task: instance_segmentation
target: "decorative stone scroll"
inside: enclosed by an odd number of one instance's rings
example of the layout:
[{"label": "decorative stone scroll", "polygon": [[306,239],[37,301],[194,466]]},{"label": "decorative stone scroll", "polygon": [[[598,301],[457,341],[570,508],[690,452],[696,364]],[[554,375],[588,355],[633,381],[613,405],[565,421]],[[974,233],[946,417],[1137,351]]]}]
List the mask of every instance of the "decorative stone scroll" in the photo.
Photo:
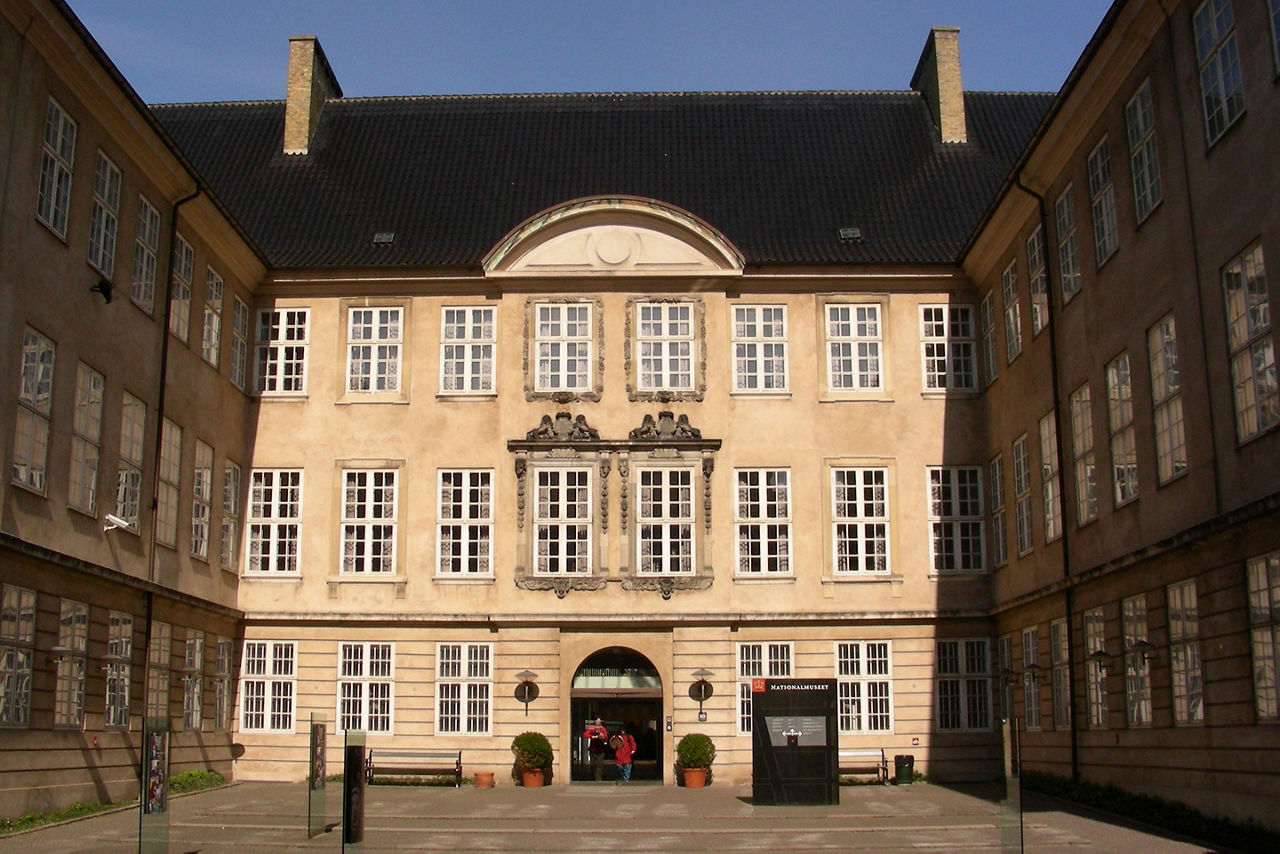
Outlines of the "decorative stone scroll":
[{"label": "decorative stone scroll", "polygon": [[621,584],[623,589],[638,591],[657,591],[664,600],[669,599],[674,591],[699,590],[709,589],[712,585],[714,578],[710,575],[680,576],[632,576],[623,577]]},{"label": "decorative stone scroll", "polygon": [[570,590],[579,591],[590,591],[603,589],[607,583],[607,579],[599,576],[572,576],[568,575],[540,576],[527,575],[516,579],[516,588],[534,591],[553,591],[559,599],[564,599]]},{"label": "decorative stone scroll", "polygon": [[629,439],[633,441],[661,443],[684,440],[700,440],[702,436],[701,431],[692,427],[686,414],[681,414],[678,418],[670,411],[660,411],[656,420],[649,414],[644,415],[640,426],[630,431]]},{"label": "decorative stone scroll", "polygon": [[544,415],[539,425],[525,434],[528,441],[549,441],[561,443],[599,440],[599,433],[587,423],[584,415],[580,414],[575,418],[567,411],[556,412],[554,422],[550,415]]}]

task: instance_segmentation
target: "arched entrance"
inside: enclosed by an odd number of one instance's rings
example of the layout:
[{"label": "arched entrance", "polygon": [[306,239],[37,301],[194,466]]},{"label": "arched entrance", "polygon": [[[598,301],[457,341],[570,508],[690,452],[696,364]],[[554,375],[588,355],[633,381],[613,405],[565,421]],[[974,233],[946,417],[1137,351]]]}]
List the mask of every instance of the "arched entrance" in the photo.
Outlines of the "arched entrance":
[{"label": "arched entrance", "polygon": [[[586,742],[582,735],[588,724],[597,718],[602,719],[612,735],[624,726],[630,727],[637,743],[637,752],[633,762],[632,779],[661,781],[662,777],[659,760],[662,755],[662,682],[657,670],[647,657],[632,649],[614,646],[600,650],[585,659],[574,675],[571,685],[571,725],[573,729],[570,781],[589,781],[593,779]],[[605,764],[603,780],[616,780],[616,769],[610,753]]]}]

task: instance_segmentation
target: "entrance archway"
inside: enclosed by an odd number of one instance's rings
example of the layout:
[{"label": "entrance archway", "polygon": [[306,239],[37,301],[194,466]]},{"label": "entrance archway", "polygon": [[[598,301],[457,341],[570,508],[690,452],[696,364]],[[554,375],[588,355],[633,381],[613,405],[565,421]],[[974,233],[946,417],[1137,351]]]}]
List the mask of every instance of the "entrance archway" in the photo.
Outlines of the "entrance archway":
[{"label": "entrance archway", "polygon": [[[615,646],[599,650],[586,658],[574,674],[570,694],[572,737],[570,781],[590,781],[594,779],[586,740],[581,737],[589,723],[600,717],[612,734],[628,726],[638,744],[633,763],[632,779],[660,781],[662,777],[660,763],[663,745],[662,707],[663,689],[660,675],[648,658],[633,649]],[[606,752],[603,781],[614,781],[617,775],[611,752]]]}]

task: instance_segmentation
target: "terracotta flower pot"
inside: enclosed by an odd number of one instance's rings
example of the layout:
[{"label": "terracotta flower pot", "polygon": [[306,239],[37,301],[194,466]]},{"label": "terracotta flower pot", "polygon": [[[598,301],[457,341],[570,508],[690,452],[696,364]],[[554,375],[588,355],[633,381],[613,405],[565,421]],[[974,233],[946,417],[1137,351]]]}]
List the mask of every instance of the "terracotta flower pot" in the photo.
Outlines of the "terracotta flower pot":
[{"label": "terracotta flower pot", "polygon": [[683,771],[685,788],[700,788],[705,787],[706,781],[707,769],[699,768],[685,768]]},{"label": "terracotta flower pot", "polygon": [[522,770],[521,775],[522,785],[527,788],[531,788],[542,787],[544,783],[544,771],[540,769]]},{"label": "terracotta flower pot", "polygon": [[490,771],[477,771],[475,774],[475,788],[480,789],[490,789],[494,787],[494,772]]}]

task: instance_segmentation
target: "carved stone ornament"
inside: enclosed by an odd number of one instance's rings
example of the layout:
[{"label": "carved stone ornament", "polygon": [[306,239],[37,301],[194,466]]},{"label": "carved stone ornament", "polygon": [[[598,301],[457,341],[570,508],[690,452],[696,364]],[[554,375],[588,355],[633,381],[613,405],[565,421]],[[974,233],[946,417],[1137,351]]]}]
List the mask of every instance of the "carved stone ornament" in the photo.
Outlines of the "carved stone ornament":
[{"label": "carved stone ornament", "polygon": [[607,583],[606,578],[591,576],[578,576],[557,575],[553,576],[526,576],[516,579],[516,588],[533,591],[553,591],[559,599],[563,599],[570,590],[579,591],[591,591],[603,589]]},{"label": "carved stone ornament", "polygon": [[602,532],[607,534],[608,530],[608,486],[609,482],[608,478],[611,467],[609,457],[602,457],[599,462],[600,492],[600,521]]},{"label": "carved stone ornament", "polygon": [[640,426],[631,430],[629,434],[629,440],[637,441],[667,442],[685,440],[700,440],[702,436],[701,431],[691,425],[686,414],[681,414],[678,418],[670,411],[660,411],[656,419],[650,414],[644,415]]},{"label": "carved stone ornament", "polygon": [[532,441],[573,442],[578,442],[599,440],[599,433],[587,423],[584,415],[580,414],[575,418],[567,411],[556,412],[554,422],[550,415],[544,415],[538,426],[527,432],[526,439]]},{"label": "carved stone ornament", "polygon": [[629,576],[622,579],[621,584],[624,590],[645,591],[657,591],[664,599],[670,599],[674,591],[702,590],[709,589],[713,583],[713,577],[709,575],[697,575],[695,576]]},{"label": "carved stone ornament", "polygon": [[[523,354],[524,392],[526,401],[549,400],[562,405],[583,401],[597,402],[601,399],[603,388],[605,342],[604,343],[603,302],[599,297],[566,297],[531,296],[526,298],[523,337]],[[593,354],[591,373],[592,388],[541,390],[536,387],[536,358],[531,351],[537,344],[536,331],[538,327],[537,313],[540,306],[571,306],[575,305],[588,307],[591,316],[590,327],[589,349]]]}]

